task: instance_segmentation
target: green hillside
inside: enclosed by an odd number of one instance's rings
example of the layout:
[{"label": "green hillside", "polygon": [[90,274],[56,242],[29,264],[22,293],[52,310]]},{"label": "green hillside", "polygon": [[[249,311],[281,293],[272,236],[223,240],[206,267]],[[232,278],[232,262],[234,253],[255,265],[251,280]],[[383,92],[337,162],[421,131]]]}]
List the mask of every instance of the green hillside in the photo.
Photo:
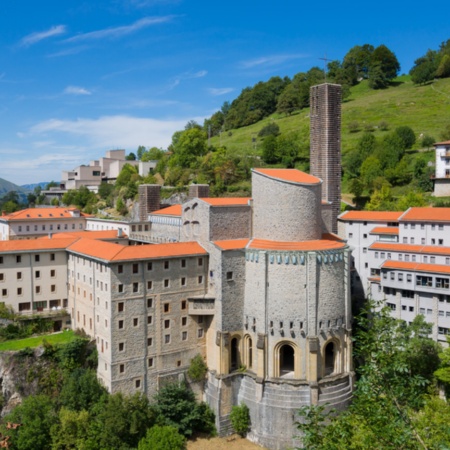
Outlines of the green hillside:
[{"label": "green hillside", "polygon": [[[444,79],[425,85],[414,85],[408,76],[403,76],[396,79],[393,86],[383,90],[376,90],[370,89],[366,80],[351,88],[351,96],[342,103],[342,155],[354,148],[366,126],[377,127],[382,121],[386,122],[390,130],[400,126],[406,125],[412,128],[418,139],[420,134],[433,136],[438,142],[441,131],[450,123],[450,78]],[[222,132],[220,136],[211,138],[211,145],[217,146],[225,146],[230,153],[260,155],[262,139],[256,136],[263,126],[273,121],[279,125],[282,134],[292,132],[299,133],[300,140],[309,142],[309,107],[289,116],[275,114],[255,124],[227,132]],[[357,121],[361,131],[349,132],[349,123]],[[384,132],[376,128],[373,132],[375,136],[382,136]],[[415,147],[419,148],[420,140]],[[252,138],[257,140],[252,143]]]}]

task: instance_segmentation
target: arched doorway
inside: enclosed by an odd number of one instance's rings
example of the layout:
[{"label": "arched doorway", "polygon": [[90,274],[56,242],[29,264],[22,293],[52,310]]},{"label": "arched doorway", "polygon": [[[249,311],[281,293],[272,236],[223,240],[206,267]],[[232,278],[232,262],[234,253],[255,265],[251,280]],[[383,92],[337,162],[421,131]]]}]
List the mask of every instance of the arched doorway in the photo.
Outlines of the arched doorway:
[{"label": "arched doorway", "polygon": [[238,338],[233,338],[231,341],[231,361],[230,367],[231,371],[237,370],[239,367],[239,342]]},{"label": "arched doorway", "polygon": [[295,359],[295,353],[294,349],[291,345],[285,344],[280,347],[279,354],[279,371],[280,377],[294,377]]},{"label": "arched doorway", "polygon": [[330,342],[326,345],[325,350],[325,362],[324,360],[325,364],[324,376],[331,375],[335,370],[335,344],[332,342]]}]

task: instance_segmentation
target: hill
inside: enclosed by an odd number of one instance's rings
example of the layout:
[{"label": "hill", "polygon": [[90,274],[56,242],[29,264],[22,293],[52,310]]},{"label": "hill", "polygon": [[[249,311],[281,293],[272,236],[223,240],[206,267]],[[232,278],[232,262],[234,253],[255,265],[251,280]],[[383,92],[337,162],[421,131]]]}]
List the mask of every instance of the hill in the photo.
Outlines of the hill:
[{"label": "hill", "polygon": [[27,195],[30,191],[22,187],[17,185],[4,179],[0,178],[0,199],[5,196],[8,192],[15,191],[17,192],[21,201],[25,203]]},{"label": "hill", "polygon": [[[342,155],[354,149],[364,130],[373,127],[374,136],[381,136],[384,132],[378,127],[382,121],[386,122],[389,130],[405,125],[411,127],[419,138],[420,134],[433,136],[438,142],[440,133],[450,122],[449,110],[450,106],[450,78],[444,79],[425,85],[414,85],[408,75],[396,78],[388,89],[376,90],[370,89],[366,80],[350,89],[351,95],[342,103]],[[300,143],[309,145],[309,108],[305,108],[289,116],[275,114],[252,125],[222,133],[218,136],[211,138],[210,143],[216,147],[225,146],[230,153],[240,155],[245,154],[260,155],[262,139],[257,137],[258,132],[266,125],[274,121],[280,128],[281,134],[297,133]],[[349,125],[353,122],[357,122],[359,131],[350,132]],[[416,147],[420,147],[419,142]]]}]

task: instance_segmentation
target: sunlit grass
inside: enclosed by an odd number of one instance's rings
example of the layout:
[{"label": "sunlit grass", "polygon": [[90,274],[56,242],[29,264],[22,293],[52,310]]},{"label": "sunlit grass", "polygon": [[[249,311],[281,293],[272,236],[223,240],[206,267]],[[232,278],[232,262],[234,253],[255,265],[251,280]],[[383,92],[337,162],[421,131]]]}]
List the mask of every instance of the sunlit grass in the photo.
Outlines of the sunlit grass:
[{"label": "sunlit grass", "polygon": [[75,338],[75,334],[72,330],[68,330],[60,333],[45,335],[23,339],[17,340],[7,341],[0,344],[0,351],[16,351],[21,350],[28,347],[33,348],[37,347],[41,345],[44,339],[48,342],[52,344],[66,343],[71,341]]}]

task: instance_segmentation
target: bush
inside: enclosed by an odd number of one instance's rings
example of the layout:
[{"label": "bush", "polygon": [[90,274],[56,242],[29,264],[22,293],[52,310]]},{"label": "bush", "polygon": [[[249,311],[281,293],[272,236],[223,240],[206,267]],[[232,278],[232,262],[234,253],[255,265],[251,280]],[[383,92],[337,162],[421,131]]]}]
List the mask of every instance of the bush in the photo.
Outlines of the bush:
[{"label": "bush", "polygon": [[280,134],[280,130],[279,126],[275,123],[271,122],[260,130],[258,134],[258,137],[262,137],[269,136],[271,135],[276,136]]},{"label": "bush", "polygon": [[389,126],[387,122],[385,121],[381,121],[378,126],[378,128],[382,131],[387,131],[389,128]]},{"label": "bush", "polygon": [[249,409],[246,404],[242,403],[240,406],[233,406],[231,411],[230,418],[232,426],[235,432],[244,437],[250,427],[250,418]]},{"label": "bush", "polygon": [[184,450],[186,447],[186,439],[182,435],[178,433],[177,429],[171,426],[163,426],[155,425],[147,430],[147,433],[145,437],[139,441],[138,450]]},{"label": "bush", "polygon": [[414,131],[408,126],[400,126],[395,129],[395,134],[397,134],[402,141],[404,146],[405,151],[407,149],[413,148],[412,147],[416,141],[416,139]]},{"label": "bush", "polygon": [[355,133],[359,131],[360,127],[359,128],[359,123],[356,121],[350,121],[348,125],[348,129],[350,133]]},{"label": "bush", "polygon": [[199,353],[193,358],[191,359],[189,368],[187,373],[190,379],[197,382],[204,380],[208,369],[206,364],[203,358]]}]

